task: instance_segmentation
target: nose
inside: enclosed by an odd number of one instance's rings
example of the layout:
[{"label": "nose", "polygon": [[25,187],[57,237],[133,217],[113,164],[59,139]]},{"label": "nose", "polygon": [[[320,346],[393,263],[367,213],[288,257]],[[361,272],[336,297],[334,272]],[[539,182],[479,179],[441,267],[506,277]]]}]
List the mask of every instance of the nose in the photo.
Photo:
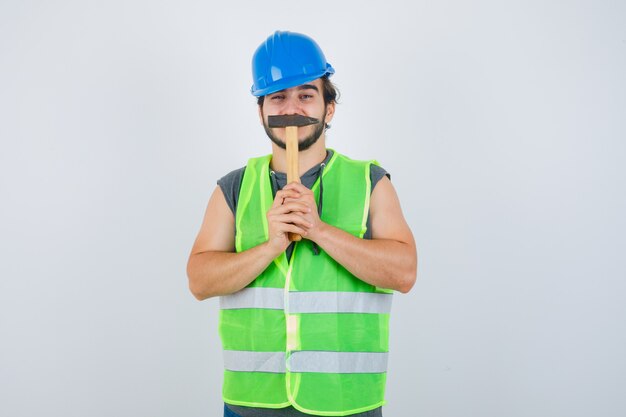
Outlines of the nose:
[{"label": "nose", "polygon": [[299,114],[304,115],[298,96],[294,94],[295,95],[288,95],[285,99],[282,106],[281,111],[281,115]]}]

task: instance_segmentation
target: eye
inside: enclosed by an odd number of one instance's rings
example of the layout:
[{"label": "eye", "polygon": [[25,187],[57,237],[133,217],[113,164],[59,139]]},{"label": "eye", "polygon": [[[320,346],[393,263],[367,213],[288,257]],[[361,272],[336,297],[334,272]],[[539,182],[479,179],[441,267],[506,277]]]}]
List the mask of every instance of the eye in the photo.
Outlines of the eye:
[{"label": "eye", "polygon": [[313,98],[313,95],[309,94],[303,94],[299,97],[303,100],[309,100]]},{"label": "eye", "polygon": [[282,95],[275,95],[271,97],[270,96],[270,100],[276,101],[284,99],[284,96]]}]

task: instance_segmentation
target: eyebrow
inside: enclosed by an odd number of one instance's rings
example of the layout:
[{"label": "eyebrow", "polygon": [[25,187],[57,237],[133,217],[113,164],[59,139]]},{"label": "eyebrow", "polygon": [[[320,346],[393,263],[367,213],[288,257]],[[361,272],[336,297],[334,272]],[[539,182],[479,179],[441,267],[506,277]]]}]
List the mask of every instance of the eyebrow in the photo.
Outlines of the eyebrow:
[{"label": "eyebrow", "polygon": [[319,90],[317,86],[310,84],[304,84],[300,86],[299,85],[298,90],[314,89],[316,92],[319,92]]}]

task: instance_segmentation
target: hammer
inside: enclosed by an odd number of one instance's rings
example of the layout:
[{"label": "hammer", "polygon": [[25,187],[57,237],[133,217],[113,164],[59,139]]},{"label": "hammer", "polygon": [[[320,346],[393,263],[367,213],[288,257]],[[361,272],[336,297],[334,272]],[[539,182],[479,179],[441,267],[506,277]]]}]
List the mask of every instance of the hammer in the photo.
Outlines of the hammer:
[{"label": "hammer", "polygon": [[[298,153],[299,149],[298,140],[298,127],[319,123],[318,119],[296,114],[294,115],[272,115],[268,116],[268,124],[270,128],[286,128],[286,149],[287,171],[287,183],[296,182],[300,183],[298,159]],[[289,232],[289,241],[300,241],[302,237],[300,235]]]}]

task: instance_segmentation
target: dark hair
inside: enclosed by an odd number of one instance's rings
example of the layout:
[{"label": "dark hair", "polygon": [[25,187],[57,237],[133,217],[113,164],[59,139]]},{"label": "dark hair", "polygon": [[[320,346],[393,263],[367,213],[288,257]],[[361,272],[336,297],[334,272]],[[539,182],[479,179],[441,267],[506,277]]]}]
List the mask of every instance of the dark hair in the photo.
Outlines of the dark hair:
[{"label": "dark hair", "polygon": [[[332,103],[337,103],[340,95],[339,91],[335,85],[330,80],[328,75],[324,75],[321,79],[322,81],[322,90],[325,105]],[[257,103],[259,106],[263,106],[265,96],[258,96],[257,99]]]}]

